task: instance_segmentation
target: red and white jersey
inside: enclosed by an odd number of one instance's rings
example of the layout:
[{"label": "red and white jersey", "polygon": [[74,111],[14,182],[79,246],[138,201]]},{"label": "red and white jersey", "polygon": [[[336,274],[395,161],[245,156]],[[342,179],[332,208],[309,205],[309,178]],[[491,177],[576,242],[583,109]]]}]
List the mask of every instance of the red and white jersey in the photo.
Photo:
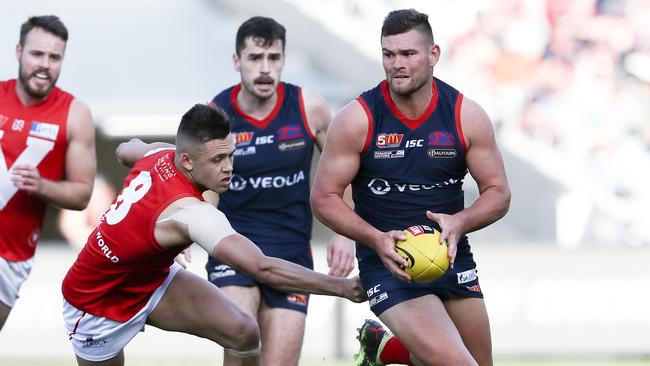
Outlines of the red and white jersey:
[{"label": "red and white jersey", "polygon": [[145,305],[152,294],[164,281],[175,258],[187,246],[170,249],[162,247],[153,236],[156,220],[162,211],[173,202],[184,197],[195,197],[203,201],[201,193],[187,177],[174,166],[175,149],[165,149],[142,158],[134,166],[129,174],[121,191],[102,218],[98,227],[91,233],[85,246],[63,280],[62,290],[65,300],[78,309],[97,316],[102,316],[116,321],[123,322],[131,318]]},{"label": "red and white jersey", "polygon": [[67,146],[67,123],[70,106],[74,98],[71,94],[55,87],[44,101],[28,107],[23,106],[16,93],[16,79],[0,82],[0,229],[0,256],[11,261],[22,261],[33,257],[35,251],[47,205],[45,202],[17,189],[11,181],[11,167],[17,164],[28,164],[36,167],[43,178],[58,181],[63,176]]}]

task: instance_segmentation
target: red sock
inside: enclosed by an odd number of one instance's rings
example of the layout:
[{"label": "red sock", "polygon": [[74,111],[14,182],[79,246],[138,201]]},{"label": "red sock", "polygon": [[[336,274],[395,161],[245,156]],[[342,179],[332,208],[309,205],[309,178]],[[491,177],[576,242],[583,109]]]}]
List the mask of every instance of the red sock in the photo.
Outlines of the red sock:
[{"label": "red sock", "polygon": [[393,337],[388,340],[380,354],[380,361],[386,365],[393,364],[399,364],[412,365],[409,356],[409,352],[399,340],[397,337]]}]

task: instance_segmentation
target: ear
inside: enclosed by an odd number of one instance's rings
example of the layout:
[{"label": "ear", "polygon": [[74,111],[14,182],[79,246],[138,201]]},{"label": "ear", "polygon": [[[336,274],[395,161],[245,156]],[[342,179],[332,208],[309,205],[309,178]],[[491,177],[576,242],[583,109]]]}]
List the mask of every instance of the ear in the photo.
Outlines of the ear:
[{"label": "ear", "polygon": [[240,62],[239,56],[235,53],[232,56],[234,68],[235,68],[235,71],[240,72],[241,67]]},{"label": "ear", "polygon": [[19,62],[21,57],[23,49],[21,44],[19,42],[16,46],[16,58]]},{"label": "ear", "polygon": [[437,44],[433,44],[430,49],[429,56],[430,62],[430,66],[432,67],[436,65],[440,57],[441,52],[440,48]]},{"label": "ear", "polygon": [[193,162],[191,157],[187,153],[183,152],[180,155],[180,163],[183,168],[188,172],[192,172],[193,168]]}]

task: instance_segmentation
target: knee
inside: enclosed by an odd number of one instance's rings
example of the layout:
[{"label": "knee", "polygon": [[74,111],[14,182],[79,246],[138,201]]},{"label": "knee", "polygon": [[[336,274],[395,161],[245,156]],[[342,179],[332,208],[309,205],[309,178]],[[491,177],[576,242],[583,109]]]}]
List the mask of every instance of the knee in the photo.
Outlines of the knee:
[{"label": "knee", "polygon": [[238,351],[247,351],[258,347],[260,340],[260,334],[258,325],[254,318],[247,315],[242,317],[237,326],[236,332],[234,334],[233,344],[229,348]]}]

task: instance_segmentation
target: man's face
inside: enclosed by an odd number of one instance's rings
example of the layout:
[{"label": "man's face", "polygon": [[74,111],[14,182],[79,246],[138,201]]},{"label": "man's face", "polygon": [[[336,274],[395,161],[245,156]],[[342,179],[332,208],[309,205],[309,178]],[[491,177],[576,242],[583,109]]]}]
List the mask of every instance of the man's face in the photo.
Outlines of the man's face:
[{"label": "man's face", "polygon": [[233,136],[230,133],[226,138],[212,140],[202,144],[203,146],[197,148],[192,161],[192,170],[191,175],[196,184],[203,188],[211,190],[217,193],[223,192],[228,189],[232,177],[234,153],[235,149]]},{"label": "man's face", "polygon": [[16,48],[16,55],[19,62],[19,80],[20,84],[27,94],[34,98],[39,99],[46,97],[55,85],[60,73],[65,50],[66,43],[59,37],[40,28],[34,28],[27,35],[25,39],[24,45],[18,44]]},{"label": "man's face", "polygon": [[437,63],[440,53],[438,45],[431,45],[421,33],[413,29],[405,33],[383,37],[381,38],[382,50],[382,61],[387,80],[390,88],[393,93],[402,96],[409,96],[424,86],[433,76],[433,67]]},{"label": "man's face", "polygon": [[284,60],[283,45],[281,40],[276,40],[270,45],[264,48],[262,45],[263,40],[258,38],[249,37],[245,39],[245,47],[241,50],[240,55],[233,55],[235,69],[240,72],[242,86],[250,93],[257,98],[262,99],[267,99],[273,96],[279,83],[284,64]]}]

